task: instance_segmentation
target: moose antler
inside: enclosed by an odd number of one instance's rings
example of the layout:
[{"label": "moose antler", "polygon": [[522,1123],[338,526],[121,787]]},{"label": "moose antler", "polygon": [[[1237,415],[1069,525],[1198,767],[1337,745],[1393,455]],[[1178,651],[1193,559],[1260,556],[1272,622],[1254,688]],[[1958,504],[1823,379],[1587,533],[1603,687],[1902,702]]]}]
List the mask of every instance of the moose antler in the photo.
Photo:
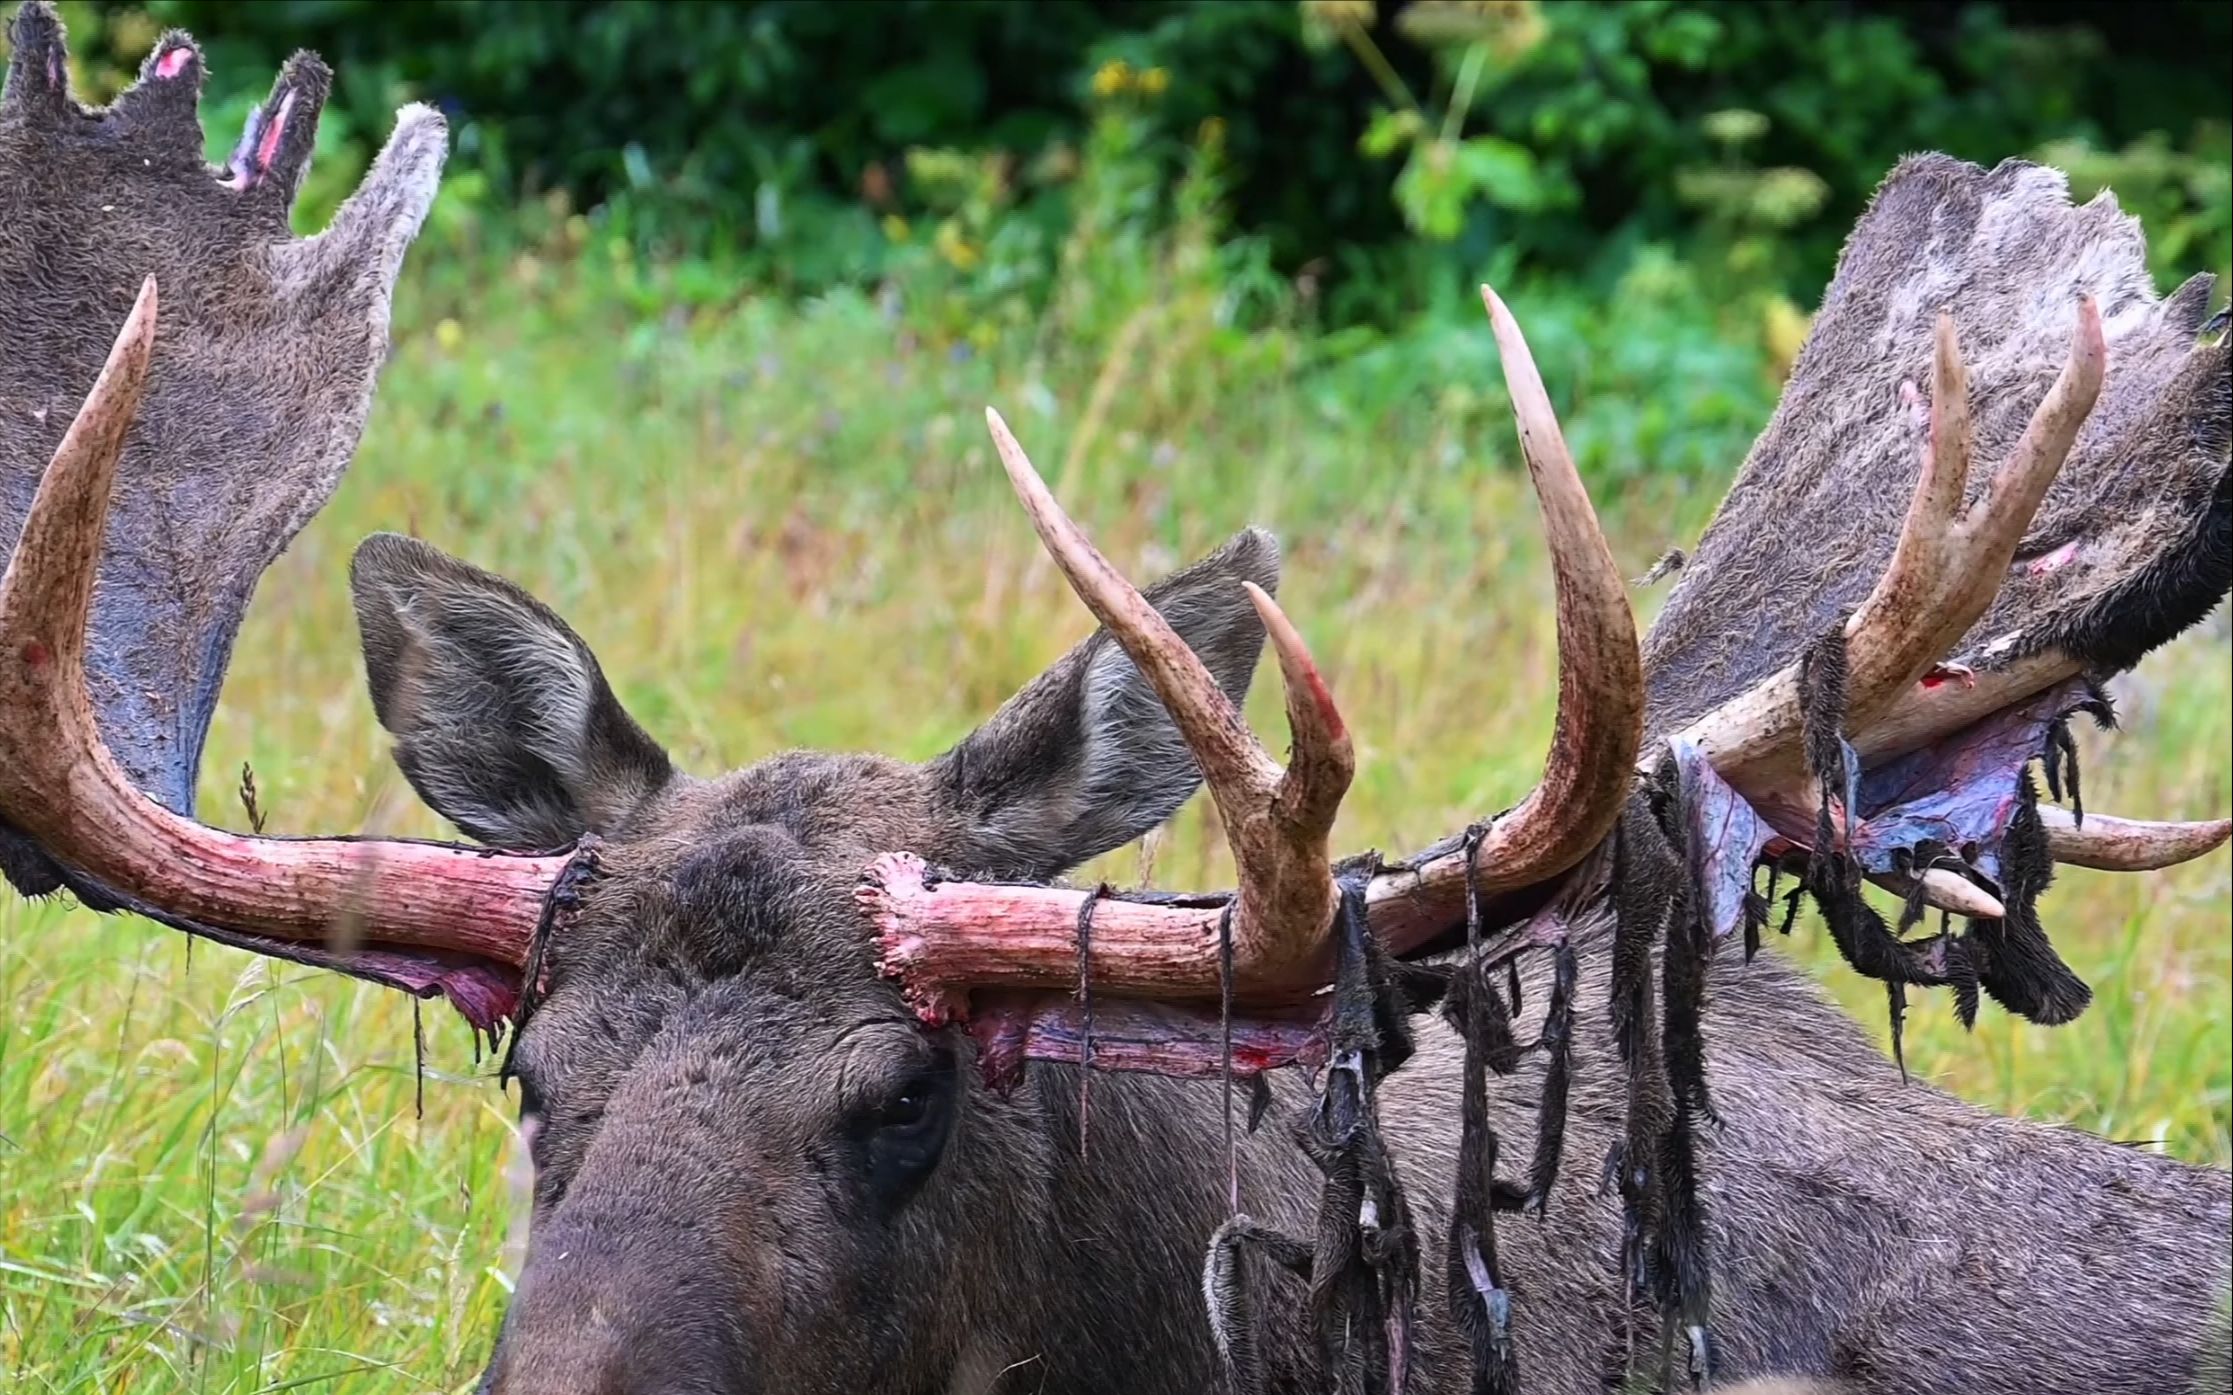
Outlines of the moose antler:
[{"label": "moose antler", "polygon": [[339,936],[474,955],[515,967],[523,962],[545,898],[568,858],[495,855],[479,849],[416,842],[248,837],[229,834],[175,814],[132,786],[101,738],[86,685],[89,612],[117,466],[144,389],[156,339],[157,287],[149,277],[104,367],[41,481],[0,587],[0,813],[83,879],[172,918],[280,940],[321,942]]},{"label": "moose antler", "polygon": [[[1112,634],[1157,693],[1194,755],[1226,828],[1241,876],[1232,931],[1238,959],[1254,977],[1274,979],[1311,974],[1322,947],[1316,931],[1329,921],[1336,899],[1327,852],[1327,837],[1354,770],[1353,752],[1340,714],[1303,640],[1270,596],[1252,583],[1244,583],[1279,657],[1293,742],[1290,768],[1285,770],[1260,746],[1217,681],[1159,612],[1118,573],[1058,505],[998,412],[987,409],[988,424],[1007,475],[1042,541],[1078,596]],[[1122,940],[1104,943],[1113,974],[1127,976]]]},{"label": "moose antler", "polygon": [[[2011,559],[2100,393],[2107,352],[2097,303],[2081,297],[2073,344],[2064,367],[2012,453],[1974,504],[1966,505],[1973,449],[1968,383],[1951,315],[1937,317],[1932,384],[1916,490],[1889,564],[1868,597],[1843,626],[1846,732],[1859,754],[1881,754],[1888,743],[1869,739],[1873,728],[1918,687],[1997,597]],[[1785,827],[1803,824],[1804,776],[1800,761],[1803,714],[1801,664],[1793,663],[1694,722],[1675,738],[1695,746],[1725,779]],[[1952,911],[1993,919],[2005,913],[1999,902],[1952,872],[1933,869],[1921,875],[1925,899]],[[1959,728],[1966,713],[1943,704],[1919,712],[1911,702],[1895,726],[1901,741],[1919,746]],[[2037,690],[2022,685],[2069,676],[2051,669],[1988,679],[1979,698],[1988,712]],[[1920,412],[1912,383],[1903,385],[1903,402]]]},{"label": "moose antler", "polygon": [[293,238],[288,209],[308,165],[331,74],[310,54],[290,59],[225,168],[207,167],[197,109],[203,57],[191,38],[173,30],[158,41],[135,84],[106,109],[87,109],[70,97],[62,27],[48,4],[18,7],[0,119],[0,228],[33,235],[0,237],[0,547],[10,550],[0,590],[0,872],[29,895],[69,888],[98,910],[131,909],[222,941],[427,994],[443,992],[484,1029],[510,1012],[530,940],[563,860],[417,842],[239,837],[193,820],[195,772],[232,642],[256,579],[335,488],[359,437],[388,338],[389,303],[403,256],[432,202],[447,140],[439,114],[407,107],[365,179],[322,234]]},{"label": "moose antler", "polygon": [[[2107,358],[2098,305],[2090,295],[2080,300],[2077,329],[2067,362],[2012,453],[1975,504],[1964,508],[1973,454],[1967,381],[1951,316],[1942,314],[1937,321],[1932,394],[1918,485],[1888,568],[1844,627],[1847,720],[1851,731],[1863,734],[1940,661],[1994,601],[2015,551],[2100,392]],[[1738,788],[1760,788],[1797,774],[1802,722],[1799,665],[1792,664],[1693,723],[1682,732]],[[1925,727],[1907,733],[1920,741],[1942,733]],[[1913,385],[1907,385],[1906,400],[1914,406]]]},{"label": "moose antler", "polygon": [[[1354,878],[1381,950],[1402,957],[1448,948],[1470,875],[1492,928],[1511,926],[1605,836],[1631,788],[1663,788],[1662,761],[1691,762],[1729,820],[1691,833],[1694,876],[1717,934],[1752,914],[1726,869],[1813,856],[1823,827],[1870,880],[1989,925],[2028,925],[2039,876],[2023,872],[2023,900],[2004,900],[1997,870],[2026,762],[2087,697],[2078,680],[2125,666],[2223,596],[2225,579],[2225,347],[2189,353],[2208,285],[2153,301],[2135,227],[2106,201],[2073,210],[2053,173],[2013,162],[1992,173],[1929,156],[1895,171],[1854,239],[1791,389],[1653,634],[1647,753],[1637,731],[1633,630],[1522,338],[1499,300],[1486,296],[1560,579],[1560,735],[1542,785],[1515,810],[1402,864],[1321,862],[1322,838],[1290,840],[1269,858],[1234,840],[1243,888],[1235,897],[1088,897],[1070,890],[947,883],[904,856],[879,860],[860,892],[890,971],[931,1019],[963,1012],[995,1057],[1084,1058],[1109,1066],[1186,1073],[1210,1070],[1220,1027],[1206,1004],[1229,989],[1237,1060],[1258,1069],[1317,1050],[1305,989],[1324,984],[1327,886],[1337,874]],[[2225,841],[2233,823],[2154,824],[2036,808],[2038,857],[2132,871],[2196,857]],[[1885,362],[1906,343],[1886,329],[1912,303],[1916,281],[1949,288],[1929,337],[1930,407],[1908,386],[1898,421],[1867,405],[1855,424],[1856,370]],[[1900,467],[1885,450],[1896,438],[1915,487],[1896,530],[1859,526],[1819,553],[1774,538],[1778,491],[1873,509]],[[1844,680],[1828,737],[1852,754],[1840,781],[1811,768],[1800,652],[1828,625]],[[1234,817],[1215,762],[1247,770],[1259,804],[1278,770],[1242,731],[1247,758],[1228,755],[1238,720],[1222,705],[1211,722],[1182,719],[1230,825]],[[2045,282],[2073,285],[2052,384],[2034,377]],[[1312,750],[1294,694],[1318,692],[1298,642],[1279,640],[1300,761]],[[1091,984],[1107,996],[1091,1020],[1055,992],[1076,982],[1081,917],[1091,917]],[[1990,397],[1976,398],[1957,334],[1961,307],[1985,307],[1979,340]],[[1961,260],[2010,247],[2049,261],[2004,285]],[[1495,964],[1556,937],[1537,919],[1488,941],[1482,959]],[[1285,889],[1295,920],[1265,927],[1269,896],[1252,882]],[[2050,1021],[2084,1004],[2079,986],[2034,1008]],[[2114,498],[2144,525],[2105,524],[2094,504]],[[1982,445],[2002,464],[1973,488],[1970,464]],[[2110,382],[2106,296],[2124,372]],[[1219,975],[1220,928],[1232,931],[1232,977]],[[1761,594],[1735,601],[1717,589],[1732,575]],[[2057,491],[2065,462],[2082,459],[2081,484]],[[1937,228],[1922,270],[1913,226]],[[2196,519],[2190,535],[2165,537],[2165,521]],[[1096,557],[1095,586],[1121,585]],[[1032,478],[1035,519],[1051,504]]]},{"label": "moose antler", "polygon": [[[1229,914],[1235,999],[1255,1009],[1307,998],[1329,980],[1328,938],[1337,891],[1325,840],[1354,765],[1343,720],[1297,631],[1269,597],[1251,590],[1283,670],[1293,747],[1290,767],[1282,773],[1190,651],[1061,511],[996,413],[988,415],[1002,461],[1039,534],[1072,586],[1155,686],[1198,760],[1228,832],[1240,879],[1236,894],[1183,906],[1108,899],[1091,907],[1093,985],[1113,995],[1172,1000],[1213,998],[1222,984],[1219,936]],[[1362,892],[1373,932],[1392,953],[1411,951],[1447,927],[1464,895],[1469,866],[1481,894],[1536,887],[1563,874],[1604,840],[1626,800],[1642,726],[1642,677],[1635,627],[1627,596],[1521,331],[1499,297],[1483,287],[1529,472],[1542,509],[1554,571],[1560,643],[1559,715],[1542,780],[1525,800],[1466,840],[1368,878]],[[912,858],[886,857],[866,877],[860,900],[879,932],[886,963],[927,1017],[942,1018],[961,1006],[950,986],[1048,989],[1066,985],[1076,974],[1076,927],[1087,903],[1078,891],[937,883]]]}]

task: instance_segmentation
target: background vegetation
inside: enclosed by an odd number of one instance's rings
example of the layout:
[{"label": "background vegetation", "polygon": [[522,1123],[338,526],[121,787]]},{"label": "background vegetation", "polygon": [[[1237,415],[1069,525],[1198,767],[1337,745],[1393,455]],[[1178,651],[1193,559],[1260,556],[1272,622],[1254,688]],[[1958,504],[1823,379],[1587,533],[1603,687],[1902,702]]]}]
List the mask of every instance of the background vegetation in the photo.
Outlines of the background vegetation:
[{"label": "background vegetation", "polygon": [[[630,707],[694,770],[733,767],[790,745],[937,753],[1087,629],[1004,492],[976,413],[995,401],[1121,566],[1152,576],[1261,521],[1289,544],[1288,595],[1357,723],[1362,768],[1340,841],[1407,849],[1523,792],[1549,727],[1553,651],[1544,563],[1472,283],[1494,278],[1522,315],[1628,569],[1695,535],[1772,401],[1845,230],[1890,162],[1913,148],[2046,158],[2144,214],[2163,283],[2229,263],[2225,7],[1889,5],[1187,3],[693,6],[165,0],[145,7],[67,4],[86,92],[113,91],[167,23],[192,26],[213,59],[206,120],[219,153],[289,48],[318,47],[341,73],[300,220],[319,225],[412,96],[450,110],[458,154],[398,301],[396,348],[356,470],[259,592],[210,745],[203,810],[236,823],[238,768],[250,762],[275,828],[444,832],[395,776],[363,695],[343,564],[362,533],[403,527],[516,578],[563,610],[596,647]],[[512,1113],[454,1023],[430,1008],[422,1083],[409,1002],[69,908],[0,903],[0,1376],[36,1391],[466,1391],[507,1294],[517,1165]],[[2046,903],[2058,941],[2099,994],[2083,1020],[2051,1032],[1991,1012],[1966,1036],[1940,1000],[1916,1005],[1908,1053],[1918,1073],[1993,1108],[2057,1119],[2222,1167],[2233,1155],[2232,906],[2225,853],[2163,876],[2066,875]],[[2088,799],[2132,812],[2197,818],[2233,807],[2233,686],[2221,616],[2126,685],[2127,730],[2090,751]],[[1199,805],[1100,871],[1168,886],[1218,884],[1229,869]],[[1872,1023],[1882,1003],[1804,920],[1790,947]],[[1278,731],[1274,684],[1256,714]]]}]

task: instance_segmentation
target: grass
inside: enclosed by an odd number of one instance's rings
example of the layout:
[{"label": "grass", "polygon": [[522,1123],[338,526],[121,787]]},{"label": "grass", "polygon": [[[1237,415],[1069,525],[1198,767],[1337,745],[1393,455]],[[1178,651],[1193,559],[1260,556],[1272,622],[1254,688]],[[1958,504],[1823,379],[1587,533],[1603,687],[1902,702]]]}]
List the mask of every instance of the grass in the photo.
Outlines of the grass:
[{"label": "grass", "polygon": [[[1313,640],[1357,728],[1362,770],[1339,831],[1342,845],[1409,849],[1523,793],[1549,731],[1554,650],[1546,569],[1508,427],[1474,402],[1390,394],[1369,411],[1287,364],[1233,371],[1175,312],[1089,356],[963,355],[915,342],[865,298],[647,317],[600,272],[522,259],[470,297],[422,277],[405,289],[397,351],[357,465],[335,501],[264,581],[242,638],[204,772],[204,814],[238,825],[238,770],[251,763],[275,829],[444,833],[395,775],[364,695],[344,577],[347,554],[365,532],[403,528],[519,580],[564,612],[596,648],[625,701],[689,769],[711,772],[797,745],[934,755],[1088,628],[999,481],[976,410],[995,401],[1117,562],[1141,577],[1178,565],[1249,521],[1272,525],[1289,545],[1285,600]],[[517,1194],[513,1111],[444,1009],[427,1009],[423,1116],[416,1111],[412,1005],[400,996],[202,946],[150,925],[10,898],[0,903],[0,1370],[19,1391],[467,1391],[505,1303]],[[1942,996],[1915,1004],[1907,1048],[1914,1070],[1990,1108],[2058,1120],[2223,1166],[2229,1159],[2228,859],[2224,853],[2159,876],[2066,875],[2047,903],[2057,941],[2099,997],[2069,1028],[2032,1029],[1993,1009],[1965,1036]],[[2228,659],[2221,630],[2161,654],[2134,684],[2127,732],[2088,751],[2088,801],[2132,813],[2200,818],[2233,805]],[[1704,488],[1634,485],[1606,508],[1618,560],[1632,575],[1703,523],[1719,479]],[[1194,804],[1154,851],[1158,885],[1219,885],[1228,869]],[[1819,927],[1803,921],[1791,947],[1870,1022],[1881,1018],[1881,991],[1839,969]],[[1278,731],[1276,683],[1251,704],[1261,730]],[[1111,876],[1137,878],[1141,851],[1107,858]]]}]

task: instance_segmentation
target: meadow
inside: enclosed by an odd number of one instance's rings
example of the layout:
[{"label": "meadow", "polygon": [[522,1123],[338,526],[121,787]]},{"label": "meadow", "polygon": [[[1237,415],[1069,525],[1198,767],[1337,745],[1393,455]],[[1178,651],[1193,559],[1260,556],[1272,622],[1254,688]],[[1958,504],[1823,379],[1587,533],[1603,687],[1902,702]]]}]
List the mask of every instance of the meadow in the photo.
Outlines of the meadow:
[{"label": "meadow", "polygon": [[[980,424],[983,405],[999,404],[1058,491],[1120,566],[1143,580],[1185,562],[1250,522],[1272,527],[1287,545],[1283,601],[1311,639],[1358,734],[1360,769],[1337,842],[1406,851],[1522,795],[1551,725],[1554,651],[1548,575],[1484,323],[1396,364],[1364,351],[1331,363],[1297,335],[1234,328],[1180,244],[1116,289],[1084,268],[1038,326],[942,335],[888,299],[849,290],[802,302],[662,294],[666,276],[560,219],[542,243],[478,251],[430,242],[399,296],[396,346],[362,450],[338,497],[264,580],[240,642],[203,771],[203,815],[238,827],[244,764],[273,829],[445,834],[395,772],[365,696],[345,579],[348,553],[368,531],[407,530],[520,582],[562,611],[595,648],[624,701],[690,771],[712,772],[797,746],[934,756],[1089,629],[1007,492]],[[15,1391],[469,1391],[517,1264],[520,1168],[514,1104],[446,1008],[417,1011],[403,996],[201,945],[150,924],[0,898],[0,1373]],[[1993,1008],[1966,1034],[1941,995],[1913,1005],[1906,1052],[1915,1075],[1997,1110],[2056,1120],[2220,1167],[2233,1158],[2228,856],[2135,878],[2068,871],[2044,904],[2051,932],[2098,998],[2073,1026],[2035,1029]],[[1610,355],[1582,312],[1519,284],[1509,290],[1588,463],[1618,560],[1634,576],[1701,528],[1774,390],[1773,355],[1697,336],[1654,358],[1649,335]],[[2233,808],[2233,686],[2222,614],[2127,682],[2123,733],[2086,739],[2088,805],[2136,815],[2201,818]],[[1086,873],[1171,887],[1223,884],[1229,862],[1197,799],[1149,841]],[[1785,945],[1881,1034],[1882,989],[1845,971],[1810,913]],[[1277,682],[1262,678],[1250,706],[1260,731],[1279,732]],[[1697,470],[1634,470],[1638,452],[1698,453]],[[1625,325],[1683,308],[1639,292],[1621,302]]]}]

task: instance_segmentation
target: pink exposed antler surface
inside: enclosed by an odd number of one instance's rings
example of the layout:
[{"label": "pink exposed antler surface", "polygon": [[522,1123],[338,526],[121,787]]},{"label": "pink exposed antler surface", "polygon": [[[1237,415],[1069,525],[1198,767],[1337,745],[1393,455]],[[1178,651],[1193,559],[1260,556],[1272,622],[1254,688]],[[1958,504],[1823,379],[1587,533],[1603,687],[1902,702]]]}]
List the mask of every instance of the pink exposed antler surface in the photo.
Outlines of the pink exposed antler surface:
[{"label": "pink exposed antler surface", "polygon": [[[1326,839],[1354,766],[1346,725],[1297,629],[1266,594],[1251,587],[1285,682],[1292,749],[1285,771],[1262,749],[1200,662],[1062,512],[995,413],[989,418],[1002,461],[1036,529],[1073,587],[1155,686],[1198,760],[1232,846],[1240,881],[1229,908],[1213,899],[1188,906],[1107,899],[1092,907],[1091,973],[1097,991],[1166,1001],[1213,1000],[1221,990],[1220,930],[1229,913],[1235,998],[1254,1011],[1294,1004],[1325,986],[1330,968],[1326,933],[1337,895]],[[1642,730],[1642,668],[1625,585],[1603,538],[1521,331],[1499,298],[1483,288],[1554,564],[1560,641],[1559,715],[1542,781],[1516,808],[1481,826],[1473,862],[1477,887],[1487,894],[1536,886],[1562,874],[1605,839],[1627,795]],[[900,978],[920,1011],[936,1021],[960,1013],[972,987],[1055,990],[1075,980],[1080,891],[932,882],[914,859],[886,857],[867,873],[861,905],[878,933],[887,971]],[[1456,847],[1370,878],[1362,891],[1369,920],[1384,948],[1399,954],[1442,932],[1463,903],[1469,852]]]},{"label": "pink exposed antler surface", "polygon": [[[1077,981],[1079,918],[1091,914],[1091,981],[1096,992],[1171,1005],[1212,1002],[1224,991],[1284,1060],[1301,1058],[1296,1016],[1328,981],[1328,930],[1336,890],[1325,837],[1353,766],[1345,725],[1294,626],[1265,595],[1254,595],[1281,664],[1295,753],[1286,772],[1261,748],[1198,661],[1060,509],[996,414],[991,421],[1003,463],[1043,540],[1081,597],[1151,679],[1198,758],[1232,843],[1241,885],[1229,898],[1094,899],[1074,889],[939,882],[913,857],[886,856],[867,871],[859,898],[886,965],[927,1021],[970,1017],[976,990],[988,990],[1000,1023],[979,1033],[1031,1054],[1078,1059],[1061,994]],[[1950,317],[1937,323],[1930,408],[1922,415],[1916,490],[1890,561],[1874,589],[1845,625],[1847,737],[1865,760],[1915,751],[2074,676],[2081,666],[2052,648],[1980,675],[1941,667],[1950,648],[1992,604],[2018,546],[2103,386],[2107,353],[2098,309],[2083,299],[2067,361],[2021,437],[1974,503],[1966,503],[1973,450],[1967,377]],[[1633,623],[1622,586],[1519,328],[1499,298],[1483,288],[1557,575],[1560,660],[1559,720],[1542,782],[1513,810],[1411,862],[1358,874],[1366,918],[1384,951],[1401,957],[1439,939],[1463,912],[1468,865],[1484,898],[1549,884],[1606,839],[1637,776],[1657,763],[1656,751],[1639,761],[1643,683]],[[1793,664],[1690,723],[1676,738],[1698,748],[1722,778],[1791,829],[1810,826],[1812,791],[1801,755],[1800,670]],[[2050,850],[2060,861],[2134,869],[2195,857],[2226,840],[2228,823],[2163,825],[2042,810]],[[1216,1022],[1197,1015],[1158,1015],[1136,1051],[1116,1024],[1108,1064],[1169,1071],[1199,1068]],[[1959,873],[1931,867],[1915,873],[1924,901],[1982,920],[2007,914],[1997,896]],[[1220,932],[1232,935],[1231,982],[1221,978]],[[1772,846],[1805,851],[1787,835]]]},{"label": "pink exposed antler surface", "polygon": [[399,841],[265,838],[230,834],[172,813],[131,784],[101,740],[86,688],[87,619],[116,469],[157,344],[157,288],[148,279],[106,363],[43,476],[0,590],[0,814],[80,874],[145,906],[184,920],[293,941],[370,942],[453,951],[514,966],[523,963],[547,893],[567,859],[505,855],[469,848]]}]

